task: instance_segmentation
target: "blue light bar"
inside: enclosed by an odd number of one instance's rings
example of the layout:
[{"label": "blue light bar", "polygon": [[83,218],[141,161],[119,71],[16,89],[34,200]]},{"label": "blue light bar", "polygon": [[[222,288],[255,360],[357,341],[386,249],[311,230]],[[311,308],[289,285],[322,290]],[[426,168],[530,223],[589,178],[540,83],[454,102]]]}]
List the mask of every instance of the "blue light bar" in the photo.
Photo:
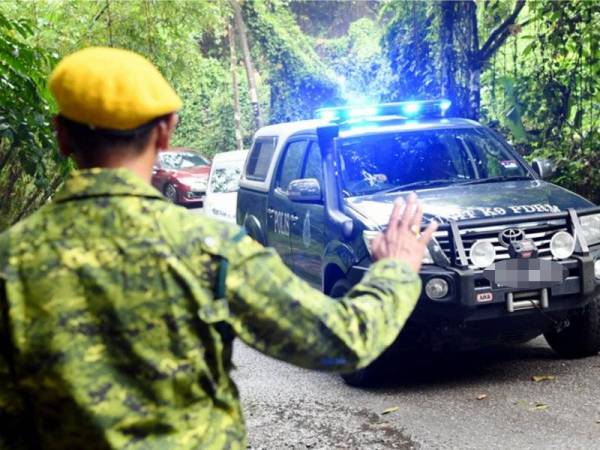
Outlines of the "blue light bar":
[{"label": "blue light bar", "polygon": [[370,119],[386,117],[393,117],[403,119],[432,118],[437,118],[444,117],[451,105],[451,101],[442,98],[442,100],[426,101],[415,101],[388,103],[367,106],[363,105],[359,105],[330,108],[321,108],[316,111],[317,118],[333,122],[345,122],[351,120]]},{"label": "blue light bar", "polygon": [[408,116],[413,116],[420,112],[421,106],[422,105],[418,102],[407,102],[402,106],[402,110],[404,114]]},{"label": "blue light bar", "polygon": [[366,117],[373,116],[377,115],[377,108],[374,106],[370,106],[366,107],[353,107],[349,109],[348,110],[348,116],[352,118],[361,118]]},{"label": "blue light bar", "polygon": [[339,119],[339,117],[335,110],[329,109],[324,109],[320,112],[320,116],[319,118],[329,121],[334,121]]}]

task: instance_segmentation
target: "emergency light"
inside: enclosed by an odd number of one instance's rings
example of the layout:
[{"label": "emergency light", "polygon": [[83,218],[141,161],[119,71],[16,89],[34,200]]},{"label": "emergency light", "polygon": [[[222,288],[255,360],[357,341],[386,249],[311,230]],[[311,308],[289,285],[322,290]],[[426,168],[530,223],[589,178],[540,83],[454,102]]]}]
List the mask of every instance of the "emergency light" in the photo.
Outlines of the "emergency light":
[{"label": "emergency light", "polygon": [[414,101],[387,103],[367,106],[363,105],[350,106],[327,108],[321,108],[315,111],[317,118],[333,122],[343,122],[351,120],[363,119],[373,119],[381,117],[391,116],[406,119],[429,118],[435,118],[444,117],[446,112],[451,107],[451,101],[444,99],[439,100],[425,101]]}]

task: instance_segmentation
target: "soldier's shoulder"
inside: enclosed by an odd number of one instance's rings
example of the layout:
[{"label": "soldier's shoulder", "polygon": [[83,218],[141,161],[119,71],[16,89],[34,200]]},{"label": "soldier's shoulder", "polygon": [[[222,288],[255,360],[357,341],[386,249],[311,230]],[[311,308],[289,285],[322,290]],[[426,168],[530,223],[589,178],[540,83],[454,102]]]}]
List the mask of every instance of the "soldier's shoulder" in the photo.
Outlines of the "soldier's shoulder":
[{"label": "soldier's shoulder", "polygon": [[23,246],[15,244],[33,243],[42,238],[47,230],[47,219],[48,205],[44,205],[39,209],[28,216],[22,219],[0,233],[0,255],[7,253],[11,247],[14,250]]},{"label": "soldier's shoulder", "polygon": [[198,244],[206,251],[210,253],[228,258],[234,256],[240,247],[248,238],[244,229],[237,225],[224,222],[184,208],[173,205],[167,209],[165,225],[171,229],[171,234],[177,233],[188,245]]}]

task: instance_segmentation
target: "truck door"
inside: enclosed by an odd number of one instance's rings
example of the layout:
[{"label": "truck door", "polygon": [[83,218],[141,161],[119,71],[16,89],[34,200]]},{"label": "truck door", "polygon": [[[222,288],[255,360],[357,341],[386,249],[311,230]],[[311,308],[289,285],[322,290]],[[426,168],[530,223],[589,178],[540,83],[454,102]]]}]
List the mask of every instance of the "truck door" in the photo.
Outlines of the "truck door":
[{"label": "truck door", "polygon": [[[322,267],[322,257],[325,244],[325,215],[323,201],[312,203],[293,203],[292,210],[293,217],[298,218],[291,223],[291,240],[294,265],[294,270],[298,275],[316,288],[321,289]],[[301,178],[314,178],[318,180],[322,190],[323,189],[322,162],[321,153],[317,142],[311,140],[302,173]]]},{"label": "truck door", "polygon": [[293,211],[294,204],[287,198],[287,189],[290,182],[300,177],[306,149],[308,142],[308,138],[299,138],[288,141],[276,170],[267,204],[268,238],[269,245],[275,248],[288,267],[293,268],[292,250],[290,239],[290,235],[292,224],[296,220]]}]

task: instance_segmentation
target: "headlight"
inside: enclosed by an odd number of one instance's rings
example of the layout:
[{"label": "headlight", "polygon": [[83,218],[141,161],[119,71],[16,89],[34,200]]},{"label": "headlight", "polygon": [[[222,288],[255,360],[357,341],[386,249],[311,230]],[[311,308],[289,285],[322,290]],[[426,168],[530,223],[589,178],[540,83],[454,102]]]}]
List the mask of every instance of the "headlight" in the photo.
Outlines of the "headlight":
[{"label": "headlight", "polygon": [[[368,230],[364,230],[363,233],[363,239],[370,256],[372,257],[372,243],[375,238],[381,233],[380,231]],[[434,262],[428,248],[426,248],[423,259],[423,264],[433,264]]]},{"label": "headlight", "polygon": [[447,281],[441,278],[432,278],[426,283],[425,287],[425,291],[428,297],[435,300],[445,297],[448,293],[449,287]]},{"label": "headlight", "polygon": [[590,245],[600,244],[600,214],[595,214],[593,215],[583,216],[579,218],[581,225],[583,235],[587,244]]},{"label": "headlight", "polygon": [[496,251],[492,243],[488,241],[478,240],[472,246],[470,250],[470,258],[473,265],[479,268],[485,268],[491,265],[495,261],[496,255]]},{"label": "headlight", "polygon": [[575,241],[572,235],[567,232],[563,231],[559,231],[552,236],[550,243],[550,249],[553,256],[558,259],[565,259],[569,257],[573,254],[575,247]]}]

